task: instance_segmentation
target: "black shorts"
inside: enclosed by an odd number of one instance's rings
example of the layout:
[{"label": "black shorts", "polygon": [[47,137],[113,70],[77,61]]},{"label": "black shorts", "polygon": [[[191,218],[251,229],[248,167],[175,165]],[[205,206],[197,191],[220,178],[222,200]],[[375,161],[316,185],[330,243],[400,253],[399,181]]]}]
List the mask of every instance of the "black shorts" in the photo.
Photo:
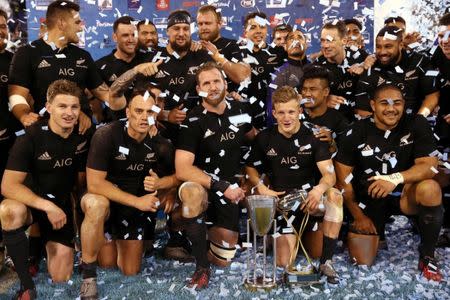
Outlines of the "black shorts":
[{"label": "black shorts", "polygon": [[239,232],[239,226],[240,208],[238,204],[233,203],[229,200],[224,197],[220,197],[214,192],[208,190],[208,207],[206,215],[206,223],[210,226],[215,226],[224,228],[235,232]]},{"label": "black shorts", "polygon": [[[295,232],[299,232],[299,229],[305,216],[304,212],[299,208],[294,212],[290,211],[286,216],[286,217],[282,215],[279,211],[277,211],[275,217],[277,221],[277,232],[281,234],[292,234]],[[312,231],[316,225],[318,223],[323,221],[323,216],[312,216],[310,215],[307,222],[306,226],[305,231]],[[291,226],[288,226],[288,220],[291,220]],[[273,232],[272,228],[269,232]],[[292,230],[295,229],[295,231]]]},{"label": "black shorts", "polygon": [[105,225],[105,232],[111,234],[112,238],[116,240],[144,240],[145,231],[151,230],[153,228],[156,221],[156,212],[144,212],[132,207],[119,204],[114,202],[110,202],[110,215]]},{"label": "black shorts", "polygon": [[62,244],[69,247],[74,248],[75,228],[74,229],[73,215],[71,203],[70,198],[62,204],[53,202],[55,204],[63,210],[66,215],[66,224],[61,228],[57,230],[54,230],[45,212],[41,210],[30,208],[33,220],[33,223],[38,223],[40,231],[40,234],[45,244],[50,241]]}]

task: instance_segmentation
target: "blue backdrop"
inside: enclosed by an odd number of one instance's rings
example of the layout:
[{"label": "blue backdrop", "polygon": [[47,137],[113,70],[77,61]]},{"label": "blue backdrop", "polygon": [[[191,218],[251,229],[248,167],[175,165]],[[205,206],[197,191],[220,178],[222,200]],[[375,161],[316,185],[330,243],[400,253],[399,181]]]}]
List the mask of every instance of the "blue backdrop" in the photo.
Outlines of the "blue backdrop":
[{"label": "blue backdrop", "polygon": [[[343,0],[339,1],[325,0],[241,0],[197,1],[151,0],[73,0],[81,6],[81,17],[85,22],[84,42],[81,46],[88,50],[95,60],[110,53],[115,46],[112,40],[112,24],[116,18],[125,15],[130,15],[137,19],[143,19],[148,18],[156,24],[160,37],[160,43],[164,43],[165,31],[168,13],[175,9],[186,9],[195,17],[197,9],[201,4],[216,2],[224,17],[225,27],[222,31],[222,35],[230,38],[239,39],[243,31],[243,18],[247,13],[257,10],[265,12],[273,25],[279,20],[295,25],[310,37],[311,41],[308,53],[317,51],[320,47],[318,36],[322,25],[326,20],[341,19],[355,17],[363,23],[363,29],[366,42],[366,47],[371,53],[373,48],[373,12],[374,0]],[[29,9],[28,22],[29,41],[36,39],[38,35],[39,23],[44,19],[46,7],[53,0],[27,0],[27,8]],[[196,32],[192,38],[197,39]]]}]

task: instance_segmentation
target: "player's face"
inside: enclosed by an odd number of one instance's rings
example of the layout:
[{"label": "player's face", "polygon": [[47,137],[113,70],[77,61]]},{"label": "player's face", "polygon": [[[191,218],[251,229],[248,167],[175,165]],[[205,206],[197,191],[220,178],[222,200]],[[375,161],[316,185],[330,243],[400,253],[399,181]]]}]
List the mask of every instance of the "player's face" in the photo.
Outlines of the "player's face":
[{"label": "player's face", "polygon": [[450,59],[450,25],[446,25],[448,26],[440,26],[438,36],[439,41],[439,45],[441,48],[444,54],[447,58],[448,59]]},{"label": "player's face", "polygon": [[119,24],[117,28],[116,33],[113,34],[113,38],[116,43],[117,43],[117,47],[120,51],[129,55],[134,55],[137,42],[137,40],[135,34],[136,27],[134,25],[130,24]]},{"label": "player's face", "polygon": [[397,63],[401,53],[401,42],[398,40],[392,40],[382,36],[376,38],[376,57],[379,62],[384,65],[396,64]]},{"label": "player's face", "polygon": [[76,44],[79,42],[79,38],[78,33],[82,31],[82,21],[81,21],[79,13],[73,10],[72,9],[70,16],[66,17],[65,20],[65,24],[64,35],[68,43],[72,43]]},{"label": "player's face", "polygon": [[207,93],[207,96],[202,96],[203,100],[208,104],[216,108],[224,99],[226,94],[227,84],[219,70],[214,68],[214,69],[203,71],[199,75],[198,80],[197,91],[198,93],[202,92]]},{"label": "player's face", "polygon": [[339,35],[338,30],[333,28],[334,29],[323,29],[321,32],[321,49],[323,53],[323,56],[328,59],[333,59],[342,53],[344,45],[345,45],[346,41],[346,39],[341,38]]},{"label": "player's face", "polygon": [[73,129],[78,119],[80,112],[80,103],[79,98],[71,95],[60,94],[55,96],[52,103],[46,103],[46,109],[50,115],[50,123],[56,126],[60,129],[64,130],[68,130]]},{"label": "player's face", "polygon": [[131,101],[128,106],[126,110],[126,114],[128,119],[128,131],[131,136],[140,135],[144,135],[148,133],[150,128],[149,121],[149,117],[154,119],[155,121],[157,116],[156,112],[152,110],[153,105],[155,105],[154,99],[150,96],[145,100],[143,96],[137,94]]},{"label": "player's face", "polygon": [[275,34],[273,42],[274,42],[276,46],[286,47],[286,38],[289,32],[287,31],[277,31]]},{"label": "player's face", "polygon": [[314,78],[310,79],[306,79],[303,84],[301,92],[302,98],[308,98],[314,101],[309,101],[302,104],[307,108],[315,108],[320,106],[325,103],[327,98],[329,94],[329,89],[326,84],[325,80],[318,78]]},{"label": "player's face", "polygon": [[394,89],[388,89],[381,92],[376,99],[370,101],[371,106],[374,113],[374,117],[375,123],[378,128],[386,130],[394,128],[398,123],[403,114],[404,110],[404,105],[405,103],[402,96],[400,92]]},{"label": "player's face", "polygon": [[288,102],[284,103],[278,103],[274,105],[273,114],[278,124],[278,131],[282,134],[288,135],[290,136],[294,134],[299,130],[300,124],[299,117],[301,113],[301,110],[298,99],[293,99]]},{"label": "player's face", "polygon": [[172,26],[167,29],[168,37],[171,48],[177,52],[184,52],[188,50],[189,50],[191,43],[191,36],[190,25],[183,23],[179,23],[181,24],[176,24]]},{"label": "player's face", "polygon": [[244,28],[244,33],[245,37],[251,41],[256,45],[260,45],[261,43],[266,41],[267,35],[267,26],[265,25],[261,25],[256,22],[254,18],[249,20],[248,21],[247,26],[248,27]]},{"label": "player's face", "polygon": [[347,46],[353,46],[353,45],[359,48],[363,45],[363,39],[362,35],[358,26],[354,24],[348,24],[346,25],[347,29]]},{"label": "player's face", "polygon": [[3,51],[6,47],[7,46],[8,32],[7,20],[2,16],[0,16],[0,51]]},{"label": "player's face", "polygon": [[156,28],[151,24],[144,25],[143,23],[139,28],[138,33],[138,40],[139,46],[147,48],[155,48],[158,44],[158,36]]},{"label": "player's face", "polygon": [[197,16],[197,22],[199,33],[199,39],[209,41],[213,42],[219,37],[221,26],[214,13],[210,12],[205,12],[207,13],[199,13]]},{"label": "player's face", "polygon": [[289,33],[286,39],[286,48],[289,57],[296,58],[302,58],[305,53],[307,46],[306,39],[302,32],[298,31],[294,31],[294,32]]}]

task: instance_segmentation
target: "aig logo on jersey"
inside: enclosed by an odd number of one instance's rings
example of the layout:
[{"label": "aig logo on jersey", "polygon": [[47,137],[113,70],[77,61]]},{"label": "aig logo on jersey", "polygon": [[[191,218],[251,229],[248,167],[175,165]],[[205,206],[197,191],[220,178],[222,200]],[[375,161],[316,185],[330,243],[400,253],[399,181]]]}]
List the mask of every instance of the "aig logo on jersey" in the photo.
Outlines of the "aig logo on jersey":
[{"label": "aig logo on jersey", "polygon": [[142,171],[144,167],[144,165],[142,164],[130,164],[127,168],[126,170],[129,171]]},{"label": "aig logo on jersey", "polygon": [[342,89],[351,88],[353,84],[354,83],[350,80],[346,80],[348,81],[345,81],[341,83],[338,85],[338,89]]},{"label": "aig logo on jersey", "polygon": [[75,73],[73,68],[60,68],[59,71],[58,75],[69,76],[74,76],[74,72]]},{"label": "aig logo on jersey", "polygon": [[184,77],[177,77],[170,79],[169,84],[170,85],[175,85],[184,84],[185,80]]},{"label": "aig logo on jersey", "polygon": [[0,81],[3,83],[6,83],[8,80],[8,76],[4,74],[3,73],[0,77]]},{"label": "aig logo on jersey", "polygon": [[221,142],[230,140],[234,140],[235,138],[235,133],[231,131],[232,132],[228,132],[221,135],[220,143]]},{"label": "aig logo on jersey", "polygon": [[65,158],[67,159],[62,159],[56,160],[55,164],[54,164],[53,168],[57,168],[61,167],[70,166],[72,165],[72,158]]},{"label": "aig logo on jersey", "polygon": [[281,164],[289,165],[290,164],[297,164],[297,157],[295,156],[284,156],[286,157],[282,157],[281,162]]}]

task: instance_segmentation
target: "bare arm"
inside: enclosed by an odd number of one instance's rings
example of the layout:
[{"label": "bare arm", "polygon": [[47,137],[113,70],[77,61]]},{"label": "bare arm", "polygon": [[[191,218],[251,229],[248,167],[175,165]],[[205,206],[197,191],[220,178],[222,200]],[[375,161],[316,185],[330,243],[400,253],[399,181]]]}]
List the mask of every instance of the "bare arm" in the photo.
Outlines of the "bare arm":
[{"label": "bare arm", "polygon": [[438,167],[438,157],[421,157],[414,160],[414,165],[410,168],[404,171],[400,172],[404,179],[404,183],[415,183],[426,179],[430,179],[434,177],[435,173],[431,169],[433,166],[436,170]]},{"label": "bare arm", "polygon": [[177,149],[175,155],[175,160],[176,176],[178,180],[185,181],[191,181],[196,182],[200,184],[207,189],[211,189],[210,188],[211,177],[206,174],[200,169],[194,165],[195,155],[188,151]]},{"label": "bare arm", "polygon": [[[15,85],[9,85],[8,90],[10,106],[13,107],[11,111],[16,118],[21,122],[23,126],[28,126],[37,121],[39,116],[32,111],[30,105],[27,100],[29,96],[29,89],[21,86]],[[23,99],[19,102],[15,99]]]},{"label": "bare arm", "polygon": [[255,187],[259,195],[268,195],[277,197],[286,193],[284,191],[280,192],[277,192],[270,189],[263,182],[259,173],[256,168],[251,167],[246,165],[245,169],[247,176],[248,174],[248,179],[252,186],[253,186],[252,191]]},{"label": "bare arm", "polygon": [[437,91],[436,92],[426,95],[418,112],[418,113],[423,115],[426,117],[437,107],[439,100],[440,93],[441,92]]}]

